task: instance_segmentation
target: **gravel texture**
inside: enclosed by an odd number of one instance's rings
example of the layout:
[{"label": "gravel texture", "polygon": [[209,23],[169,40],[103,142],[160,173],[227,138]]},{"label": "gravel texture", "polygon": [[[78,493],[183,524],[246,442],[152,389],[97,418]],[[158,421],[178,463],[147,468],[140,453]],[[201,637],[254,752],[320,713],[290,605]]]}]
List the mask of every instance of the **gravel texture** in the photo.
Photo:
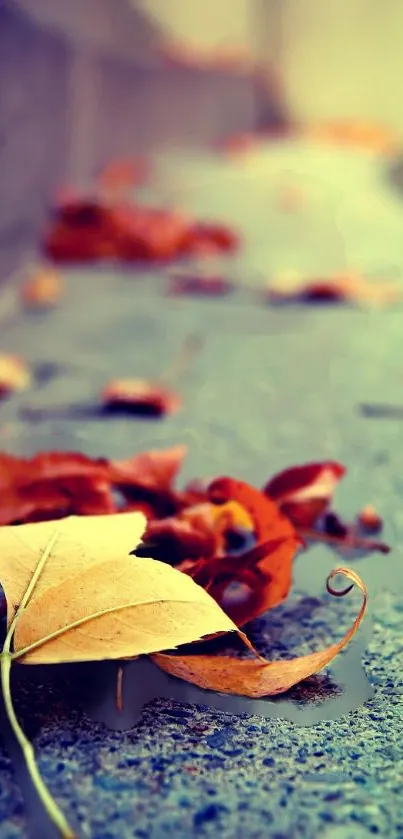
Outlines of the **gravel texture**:
[{"label": "gravel texture", "polygon": [[[100,701],[93,711],[94,695],[111,695],[112,672],[98,669],[44,668],[16,672],[14,690],[24,727],[33,738],[42,773],[63,809],[77,823],[79,836],[100,839],[129,836],[150,839],[197,836],[348,839],[379,835],[394,839],[403,835],[401,804],[403,652],[403,569],[401,553],[403,470],[400,421],[364,419],[357,406],[365,402],[399,402],[403,371],[400,361],[402,315],[400,307],[384,311],[329,307],[270,309],[255,293],[243,287],[225,301],[167,298],[163,275],[110,269],[66,271],[66,297],[52,315],[20,318],[1,331],[2,349],[22,353],[33,363],[52,361],[61,364],[59,375],[34,392],[17,396],[0,407],[0,445],[7,451],[27,455],[43,449],[82,450],[89,454],[122,457],[143,449],[186,442],[190,450],[182,477],[231,473],[260,485],[272,472],[291,464],[326,458],[341,460],[349,470],[337,493],[337,509],[350,518],[366,503],[373,503],[385,519],[385,537],[395,548],[390,556],[374,555],[350,561],[368,585],[371,609],[359,635],[328,672],[307,681],[284,697],[258,703],[239,700],[235,716],[232,701],[186,687],[172,686],[173,700],[151,697],[137,723],[120,733],[89,717],[106,717]],[[347,264],[386,279],[403,274],[401,231],[403,207],[385,180],[383,169],[368,156],[289,147],[217,169],[211,161],[171,160],[166,169],[185,206],[232,221],[246,233],[245,255],[227,268],[251,287],[275,272],[292,268],[314,271],[335,270]],[[318,546],[297,560],[291,599],[251,627],[251,635],[265,654],[274,657],[299,655],[327,644],[347,630],[359,608],[358,593],[338,601],[323,593],[328,570],[347,561]],[[155,377],[165,368],[187,334],[203,334],[204,348],[179,388],[184,394],[184,410],[167,420],[53,421],[27,425],[17,416],[20,405],[92,401],[108,378],[129,375]],[[6,753],[0,752],[0,839],[53,836],[32,807],[29,833],[16,777]],[[278,180],[292,177],[302,183],[309,199],[306,210],[292,218],[280,213],[273,197]],[[148,698],[135,664],[128,669],[126,702],[137,693]],[[16,776],[29,799],[29,791],[20,766]]]}]

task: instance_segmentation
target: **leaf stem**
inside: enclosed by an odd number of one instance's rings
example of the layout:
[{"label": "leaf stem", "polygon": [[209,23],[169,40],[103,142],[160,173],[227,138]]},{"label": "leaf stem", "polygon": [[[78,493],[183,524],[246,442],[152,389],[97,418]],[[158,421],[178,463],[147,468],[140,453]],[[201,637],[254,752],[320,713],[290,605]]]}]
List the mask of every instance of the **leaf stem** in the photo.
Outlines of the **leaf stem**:
[{"label": "leaf stem", "polygon": [[[131,602],[117,606],[115,605],[82,617],[74,621],[59,628],[48,635],[38,639],[25,647],[12,653],[11,657],[13,661],[21,659],[34,650],[67,633],[68,632],[107,614],[113,613],[135,607],[165,602],[164,599],[156,600],[153,598],[148,600]],[[189,600],[177,600],[171,602],[189,603]]]},{"label": "leaf stem", "polygon": [[57,828],[64,839],[76,839],[76,835],[68,823],[60,809],[48,790],[40,774],[35,758],[33,746],[26,737],[17,719],[12,701],[10,685],[10,676],[12,657],[8,649],[4,649],[0,655],[0,666],[2,690],[6,714],[13,732],[21,748],[26,766],[36,791],[50,818]]},{"label": "leaf stem", "polygon": [[39,578],[60,532],[55,531],[42,554],[19,605],[11,622],[4,645],[3,650],[9,652],[16,626],[21,614],[27,605],[30,599]]},{"label": "leaf stem", "polygon": [[14,657],[10,650],[16,626],[21,615],[29,601],[46,562],[59,535],[57,530],[49,541],[40,559],[8,629],[0,657],[0,672],[5,711],[12,730],[21,748],[27,769],[35,789],[49,817],[58,830],[62,839],[77,839],[76,834],[69,825],[62,812],[48,790],[40,774],[36,761],[33,746],[26,737],[17,719],[12,700],[10,679],[11,667]]},{"label": "leaf stem", "polygon": [[354,534],[343,537],[334,536],[322,531],[310,528],[298,527],[296,532],[304,539],[324,542],[346,550],[352,550],[377,551],[386,554],[390,552],[390,547],[386,544],[380,541],[369,539],[365,537],[361,537]]}]

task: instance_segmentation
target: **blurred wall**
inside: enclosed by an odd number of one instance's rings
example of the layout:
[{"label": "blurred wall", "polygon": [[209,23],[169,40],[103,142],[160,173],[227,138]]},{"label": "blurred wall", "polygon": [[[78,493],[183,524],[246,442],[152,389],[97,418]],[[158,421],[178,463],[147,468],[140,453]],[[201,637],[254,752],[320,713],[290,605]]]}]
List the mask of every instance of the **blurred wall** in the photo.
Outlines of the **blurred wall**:
[{"label": "blurred wall", "polygon": [[132,8],[127,0],[19,0],[4,0],[0,5],[0,174],[2,193],[0,212],[0,279],[9,272],[32,244],[41,228],[53,194],[61,181],[85,185],[97,169],[113,156],[130,155],[170,143],[208,144],[233,132],[247,130],[254,126],[255,99],[248,80],[221,73],[205,73],[173,66],[163,68],[156,51],[163,38],[156,23]]},{"label": "blurred wall", "polygon": [[403,100],[399,83],[403,72],[403,0],[279,0],[130,0],[134,4],[140,5],[158,21],[169,37],[207,51],[223,45],[249,49],[254,56],[266,64],[268,76],[276,69],[288,109],[297,119],[309,121],[336,119],[352,119],[385,123],[403,132]]},{"label": "blurred wall", "polygon": [[[403,72],[403,0],[319,0],[283,0],[281,7],[279,50],[283,83],[290,109],[298,118],[312,120],[343,118],[385,122],[403,133],[403,98],[401,90],[401,79]],[[263,0],[270,16],[271,0]]]},{"label": "blurred wall", "polygon": [[12,9],[0,5],[0,177],[1,191],[0,214],[0,278],[12,270],[18,260],[23,258],[42,225],[49,197],[56,181],[62,176],[67,154],[67,112],[69,61],[67,48],[61,39],[35,27]]},{"label": "blurred wall", "polygon": [[161,24],[167,37],[171,37],[175,41],[184,42],[199,49],[213,49],[224,46],[246,48],[253,52],[255,40],[255,0],[131,0],[133,6],[139,6]]}]

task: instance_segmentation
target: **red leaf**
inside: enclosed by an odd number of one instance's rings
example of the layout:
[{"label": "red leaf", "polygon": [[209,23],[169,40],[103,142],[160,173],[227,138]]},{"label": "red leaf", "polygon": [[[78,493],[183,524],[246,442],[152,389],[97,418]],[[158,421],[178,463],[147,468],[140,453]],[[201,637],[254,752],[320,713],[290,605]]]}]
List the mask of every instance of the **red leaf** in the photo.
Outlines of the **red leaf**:
[{"label": "red leaf", "polygon": [[116,256],[126,260],[166,261],[174,259],[183,247],[188,235],[188,219],[176,212],[145,207],[127,205],[114,208],[112,217],[115,228],[116,242]]},{"label": "red leaf", "polygon": [[101,399],[105,407],[111,410],[125,410],[129,412],[144,415],[159,416],[176,412],[181,407],[181,399],[176,393],[167,389],[156,383],[155,384],[144,379],[134,378],[111,381],[102,392]]},{"label": "red leaf", "polygon": [[134,456],[133,458],[121,461],[111,461],[108,468],[111,481],[122,488],[137,488],[149,490],[156,492],[165,492],[172,489],[172,485],[181,467],[183,460],[187,453],[187,447],[183,445],[178,445],[171,448],[162,450],[152,450]]},{"label": "red leaf", "polygon": [[311,463],[289,468],[276,475],[268,481],[263,490],[266,495],[272,499],[294,524],[303,527],[310,527],[329,505],[333,497],[334,490],[346,471],[345,467],[336,462],[329,461],[320,463]]},{"label": "red leaf", "polygon": [[222,225],[210,223],[196,223],[188,229],[187,237],[181,250],[188,255],[196,255],[201,252],[199,247],[214,246],[217,251],[228,252],[234,251],[239,245],[239,238],[237,234],[229,228]]},{"label": "red leaf", "polygon": [[225,227],[218,225],[195,224],[186,217],[172,210],[120,203],[112,206],[103,205],[101,200],[78,198],[56,208],[54,221],[45,237],[44,248],[54,260],[65,261],[95,260],[113,257],[125,260],[142,260],[157,262],[173,260],[181,255],[217,251],[230,251],[239,243],[236,235]]},{"label": "red leaf", "polygon": [[56,209],[54,221],[45,237],[44,246],[45,250],[54,260],[62,262],[77,261],[92,261],[116,255],[116,228],[110,210],[101,206],[97,201],[78,198]]},{"label": "red leaf", "polygon": [[208,500],[208,489],[212,479],[203,479],[197,478],[190,481],[186,486],[182,494],[186,502],[187,506],[191,506],[193,504],[197,504]]},{"label": "red leaf", "polygon": [[21,459],[5,454],[0,454],[0,490],[2,502],[0,509],[0,524],[11,524],[15,522],[40,521],[72,515],[100,515],[116,512],[105,461],[94,461],[78,453],[40,453],[31,459]]}]

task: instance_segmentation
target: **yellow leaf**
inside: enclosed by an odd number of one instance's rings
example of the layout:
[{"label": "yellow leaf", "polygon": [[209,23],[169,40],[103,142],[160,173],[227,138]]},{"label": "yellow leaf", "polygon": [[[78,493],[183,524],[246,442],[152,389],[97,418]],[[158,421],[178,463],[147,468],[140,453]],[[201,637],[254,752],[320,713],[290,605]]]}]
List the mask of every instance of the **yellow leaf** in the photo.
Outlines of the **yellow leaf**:
[{"label": "yellow leaf", "polygon": [[[13,658],[19,658],[25,663],[51,663],[124,658],[176,647],[221,632],[236,631],[236,627],[210,596],[189,577],[163,563],[128,555],[138,544],[145,529],[146,519],[140,512],[115,515],[76,518],[0,529],[0,578],[8,603],[8,625],[12,624],[15,610],[23,600],[25,607],[19,614],[15,629]],[[28,600],[25,592],[30,589]]]}]

